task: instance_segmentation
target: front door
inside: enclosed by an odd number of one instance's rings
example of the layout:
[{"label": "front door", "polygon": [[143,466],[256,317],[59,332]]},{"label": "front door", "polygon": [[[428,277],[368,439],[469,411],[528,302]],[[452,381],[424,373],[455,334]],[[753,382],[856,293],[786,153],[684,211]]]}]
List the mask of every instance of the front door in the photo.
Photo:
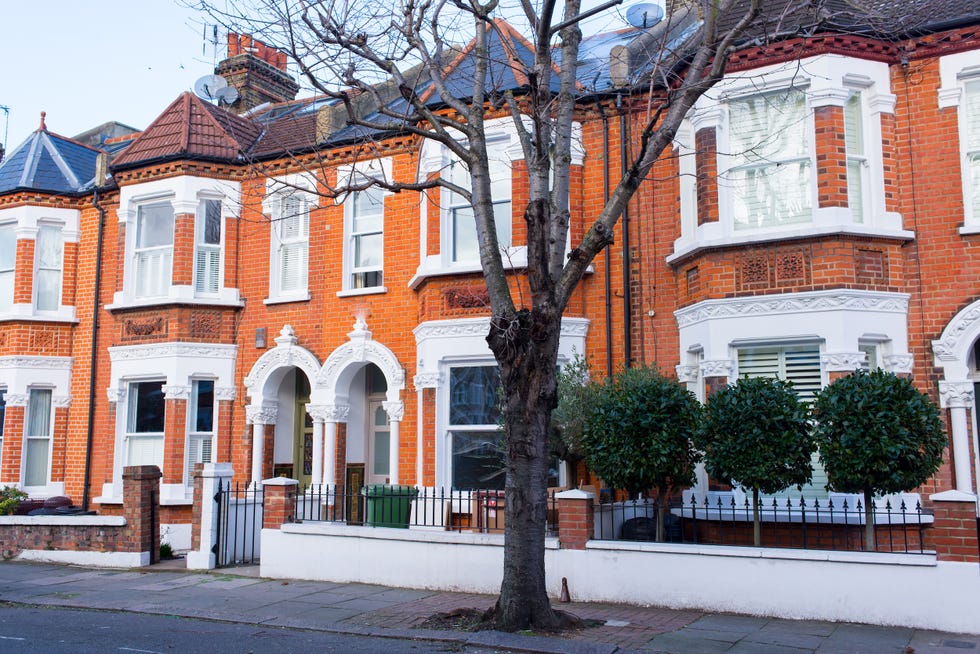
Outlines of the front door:
[{"label": "front door", "polygon": [[387,414],[383,406],[383,398],[368,400],[366,456],[367,468],[366,480],[368,484],[388,483],[390,474],[390,432]]},{"label": "front door", "polygon": [[306,410],[306,406],[309,402],[310,388],[305,376],[297,370],[296,401],[294,420],[293,475],[300,483],[300,487],[309,486],[312,480],[313,419]]}]

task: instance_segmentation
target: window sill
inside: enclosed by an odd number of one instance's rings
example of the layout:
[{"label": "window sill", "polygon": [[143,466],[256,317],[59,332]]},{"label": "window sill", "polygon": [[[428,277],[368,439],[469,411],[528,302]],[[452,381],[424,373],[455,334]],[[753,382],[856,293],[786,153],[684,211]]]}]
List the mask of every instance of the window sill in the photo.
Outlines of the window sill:
[{"label": "window sill", "polygon": [[196,296],[191,286],[171,286],[169,295],[143,298],[136,298],[128,296],[123,293],[116,293],[113,298],[113,302],[104,306],[105,310],[110,312],[115,311],[148,307],[178,304],[187,305],[228,307],[233,308],[239,308],[245,306],[240,298],[238,290],[234,288],[225,288],[217,295],[206,297]]},{"label": "window sill", "polygon": [[348,289],[340,291],[336,293],[337,297],[350,297],[377,294],[383,294],[388,292],[387,286],[377,286],[379,287],[374,287],[358,289]]},{"label": "window sill", "polygon": [[47,322],[76,324],[79,322],[76,316],[76,311],[74,306],[63,306],[58,312],[36,312],[31,304],[13,304],[9,311],[0,313],[0,322],[13,321]]},{"label": "window sill", "polygon": [[[669,266],[694,256],[702,251],[748,244],[787,240],[805,239],[836,235],[884,238],[907,241],[913,240],[915,236],[914,232],[906,230],[877,228],[859,224],[841,225],[816,225],[808,223],[794,226],[790,228],[754,233],[739,233],[692,239],[682,238],[675,241],[674,253],[668,256],[665,261]],[[712,227],[719,224],[711,223]]]},{"label": "window sill", "polygon": [[305,302],[311,299],[311,295],[308,291],[306,292],[299,293],[292,295],[285,295],[265,298],[262,302],[266,305],[272,305],[299,302]]},{"label": "window sill", "polygon": [[959,228],[960,235],[973,235],[980,234],[980,224],[968,224],[970,225],[965,225]]},{"label": "window sill", "polygon": [[[435,277],[483,273],[482,265],[478,260],[458,263],[447,262],[442,259],[442,255],[438,254],[429,256],[423,261],[408,284],[410,289],[415,290],[429,277]],[[527,250],[525,246],[511,248],[502,255],[503,266],[505,270],[515,270],[527,267]]]}]

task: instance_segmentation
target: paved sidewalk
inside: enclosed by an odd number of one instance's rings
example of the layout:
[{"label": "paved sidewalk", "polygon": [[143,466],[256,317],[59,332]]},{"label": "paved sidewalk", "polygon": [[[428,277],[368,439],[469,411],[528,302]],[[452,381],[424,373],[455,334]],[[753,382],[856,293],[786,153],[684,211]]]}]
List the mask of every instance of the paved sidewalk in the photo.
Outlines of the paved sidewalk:
[{"label": "paved sidewalk", "polygon": [[980,654],[980,637],[904,628],[772,619],[657,608],[594,603],[574,603],[560,607],[582,618],[603,621],[603,626],[587,628],[566,639],[495,632],[466,633],[418,629],[414,627],[433,614],[463,607],[487,608],[494,602],[492,596],[296,580],[259,579],[257,567],[231,569],[208,573],[189,572],[180,560],[143,569],[113,570],[14,562],[0,563],[0,600],[26,604],[128,611],[396,638],[415,638],[534,652],[573,654],[621,654],[635,651],[680,654],[863,654]]}]

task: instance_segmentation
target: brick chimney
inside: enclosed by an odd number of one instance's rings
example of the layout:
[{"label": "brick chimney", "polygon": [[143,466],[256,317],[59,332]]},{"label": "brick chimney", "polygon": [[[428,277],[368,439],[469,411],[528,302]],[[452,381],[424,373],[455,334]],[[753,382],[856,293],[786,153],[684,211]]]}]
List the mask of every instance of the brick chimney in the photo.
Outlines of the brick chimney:
[{"label": "brick chimney", "polygon": [[285,53],[260,41],[253,39],[251,35],[230,32],[227,37],[227,58],[219,63],[215,70],[216,74],[223,76],[231,87],[235,87],[239,93],[239,99],[229,107],[237,113],[243,113],[265,102],[282,102],[294,99],[300,87],[287,72],[287,57]]}]

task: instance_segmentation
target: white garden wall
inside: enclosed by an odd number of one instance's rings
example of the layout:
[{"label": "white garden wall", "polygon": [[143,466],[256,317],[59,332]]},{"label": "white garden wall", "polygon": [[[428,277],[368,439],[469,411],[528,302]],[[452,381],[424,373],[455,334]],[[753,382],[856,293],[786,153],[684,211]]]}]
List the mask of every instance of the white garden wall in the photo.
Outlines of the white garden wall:
[{"label": "white garden wall", "polygon": [[[567,578],[573,599],[699,609],[788,618],[896,625],[980,634],[980,616],[975,605],[980,593],[980,567],[972,563],[940,562],[930,555],[889,554],[591,541],[586,550],[558,549],[557,538],[545,541],[549,593],[559,596],[562,576]],[[266,577],[371,583],[404,587],[487,593],[498,593],[502,574],[503,542],[502,535],[342,526],[322,523],[284,524],[281,530],[262,530],[261,575]]]}]

